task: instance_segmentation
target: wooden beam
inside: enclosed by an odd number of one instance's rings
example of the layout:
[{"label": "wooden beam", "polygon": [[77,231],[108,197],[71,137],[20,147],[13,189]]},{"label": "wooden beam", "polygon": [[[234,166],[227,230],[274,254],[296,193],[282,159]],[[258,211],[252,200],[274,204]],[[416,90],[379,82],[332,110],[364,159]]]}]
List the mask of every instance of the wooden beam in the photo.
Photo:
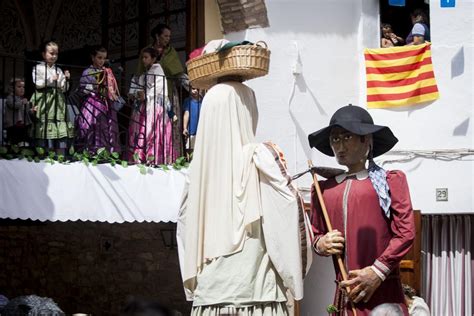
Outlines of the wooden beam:
[{"label": "wooden beam", "polygon": [[195,49],[204,45],[205,43],[205,26],[204,28],[205,20],[204,18],[205,10],[204,0],[192,0],[187,3],[186,18],[186,50],[187,54],[188,54]]}]

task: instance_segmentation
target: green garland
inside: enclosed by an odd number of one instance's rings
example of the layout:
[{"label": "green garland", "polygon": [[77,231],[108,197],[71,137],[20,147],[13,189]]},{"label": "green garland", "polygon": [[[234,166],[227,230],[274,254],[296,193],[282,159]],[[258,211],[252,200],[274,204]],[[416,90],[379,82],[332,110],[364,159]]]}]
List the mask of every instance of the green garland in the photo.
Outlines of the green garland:
[{"label": "green garland", "polygon": [[[79,152],[75,151],[74,147],[69,148],[69,155],[67,156],[53,152],[49,152],[41,147],[37,147],[33,150],[28,148],[21,148],[15,145],[9,146],[11,147],[0,146],[0,159],[8,159],[6,160],[17,159],[21,160],[25,159],[30,162],[38,162],[43,161],[51,164],[52,166],[55,163],[68,164],[72,162],[83,162],[86,166],[90,165],[95,166],[98,164],[110,164],[111,166],[120,165],[124,168],[128,167],[128,161],[120,159],[120,154],[117,152],[110,152],[104,148],[97,149],[96,153],[92,153],[86,150]],[[139,168],[140,173],[145,175],[149,168],[159,168],[166,171],[171,170],[168,165],[162,164],[157,166],[151,163],[155,160],[155,156],[147,156],[145,163],[134,164]],[[176,170],[180,170],[189,166],[189,160],[185,157],[180,157],[170,166]],[[138,162],[138,155],[134,153],[133,159]]]},{"label": "green garland", "polygon": [[326,311],[327,311],[329,315],[334,314],[339,312],[339,311],[335,305],[331,304],[326,307]]}]

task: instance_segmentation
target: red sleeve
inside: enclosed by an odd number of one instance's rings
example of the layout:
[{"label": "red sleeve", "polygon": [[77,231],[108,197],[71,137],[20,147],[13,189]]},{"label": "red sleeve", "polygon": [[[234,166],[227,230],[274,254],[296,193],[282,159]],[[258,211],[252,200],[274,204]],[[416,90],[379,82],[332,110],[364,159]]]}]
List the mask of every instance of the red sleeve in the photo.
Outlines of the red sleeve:
[{"label": "red sleeve", "polygon": [[390,189],[391,203],[390,212],[391,210],[391,227],[392,237],[387,247],[380,257],[375,261],[374,266],[386,276],[396,267],[404,256],[410,249],[413,243],[415,236],[415,227],[413,211],[407,182],[405,174],[400,171],[389,171],[387,174],[387,181]]},{"label": "red sleeve", "polygon": [[[314,251],[319,255],[321,255],[317,250],[315,246],[320,237],[321,237],[327,233],[327,229],[325,224],[323,215],[322,211],[316,191],[316,190],[313,184],[311,187],[311,219],[312,229],[314,234],[314,238],[312,241],[312,246]],[[320,180],[320,186],[322,183]]]}]

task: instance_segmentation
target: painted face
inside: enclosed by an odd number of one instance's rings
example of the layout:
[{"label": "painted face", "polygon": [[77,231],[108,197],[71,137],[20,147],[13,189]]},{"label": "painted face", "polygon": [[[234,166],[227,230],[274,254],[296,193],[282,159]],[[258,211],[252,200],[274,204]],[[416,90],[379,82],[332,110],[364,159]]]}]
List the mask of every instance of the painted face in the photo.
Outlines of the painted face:
[{"label": "painted face", "polygon": [[25,93],[25,83],[22,81],[16,81],[15,84],[15,96],[18,96],[23,97]]},{"label": "painted face", "polygon": [[331,131],[330,136],[330,144],[333,151],[335,155],[337,162],[341,165],[347,166],[350,169],[357,165],[365,166],[365,163],[367,159],[369,148],[369,137],[363,137],[352,133],[342,128],[338,127],[334,127]]},{"label": "painted face", "polygon": [[107,57],[107,53],[105,52],[97,52],[95,56],[92,56],[92,63],[95,68],[102,68],[104,64]]},{"label": "painted face", "polygon": [[163,47],[167,47],[170,42],[171,36],[171,32],[170,30],[165,28],[161,34],[159,35],[155,35],[157,36],[157,40],[160,46]]},{"label": "painted face", "polygon": [[152,66],[156,61],[156,58],[152,57],[149,53],[145,52],[144,51],[142,58],[143,63],[146,68],[148,68]]},{"label": "painted face", "polygon": [[55,63],[57,61],[58,55],[58,47],[53,45],[50,45],[46,47],[45,50],[42,55],[47,64],[51,65]]}]

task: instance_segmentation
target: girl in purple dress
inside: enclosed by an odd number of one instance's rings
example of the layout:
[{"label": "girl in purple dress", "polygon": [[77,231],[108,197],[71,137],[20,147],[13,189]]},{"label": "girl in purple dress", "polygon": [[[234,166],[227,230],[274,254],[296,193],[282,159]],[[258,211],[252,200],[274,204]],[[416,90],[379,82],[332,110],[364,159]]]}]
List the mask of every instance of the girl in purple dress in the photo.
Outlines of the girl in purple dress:
[{"label": "girl in purple dress", "polygon": [[93,152],[100,148],[105,148],[111,152],[119,152],[120,148],[118,140],[118,131],[117,114],[112,105],[118,98],[118,88],[116,80],[111,69],[104,66],[107,56],[107,50],[102,47],[97,47],[91,52],[92,65],[83,71],[80,81],[80,88],[85,95],[84,102],[81,108],[81,113],[77,119],[78,131],[78,145]]},{"label": "girl in purple dress", "polygon": [[167,94],[167,82],[162,67],[157,63],[158,53],[154,48],[149,47],[142,50],[142,61],[146,68],[146,72],[138,78],[133,78],[129,96],[135,99],[135,107],[132,114],[129,131],[129,151],[130,161],[138,162],[142,163],[145,162],[156,165],[161,164],[171,164],[176,157],[173,149],[172,136],[172,123],[168,114],[171,110],[171,106]]}]

